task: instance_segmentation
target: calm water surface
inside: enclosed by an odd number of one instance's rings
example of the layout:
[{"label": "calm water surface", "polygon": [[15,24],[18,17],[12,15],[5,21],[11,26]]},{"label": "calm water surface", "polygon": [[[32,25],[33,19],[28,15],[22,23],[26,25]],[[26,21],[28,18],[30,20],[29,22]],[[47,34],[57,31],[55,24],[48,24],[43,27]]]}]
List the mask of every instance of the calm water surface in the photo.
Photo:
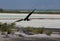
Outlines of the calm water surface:
[{"label": "calm water surface", "polygon": [[[26,26],[39,27],[52,28],[60,28],[60,19],[33,19],[35,20],[27,21],[16,22],[16,25],[19,26],[28,27]],[[26,17],[28,15],[26,14],[6,14],[8,13],[4,14],[5,13],[1,14],[0,15],[0,22],[4,22],[11,23],[19,19],[20,18],[21,19]],[[56,15],[57,14],[33,14],[29,17],[32,18],[60,18],[60,14]],[[10,19],[8,18],[13,18],[12,20],[5,20],[6,19]],[[14,20],[13,20],[15,18],[18,18]]]}]

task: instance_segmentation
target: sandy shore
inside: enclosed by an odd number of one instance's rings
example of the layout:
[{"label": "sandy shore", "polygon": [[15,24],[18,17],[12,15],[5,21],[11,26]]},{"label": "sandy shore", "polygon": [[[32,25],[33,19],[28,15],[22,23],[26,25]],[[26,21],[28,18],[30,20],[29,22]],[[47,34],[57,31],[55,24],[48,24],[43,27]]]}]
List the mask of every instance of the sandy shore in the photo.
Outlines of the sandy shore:
[{"label": "sandy shore", "polygon": [[0,38],[0,41],[60,41],[60,39],[58,38],[36,38],[28,37],[30,38],[26,37],[22,37],[18,38]]}]

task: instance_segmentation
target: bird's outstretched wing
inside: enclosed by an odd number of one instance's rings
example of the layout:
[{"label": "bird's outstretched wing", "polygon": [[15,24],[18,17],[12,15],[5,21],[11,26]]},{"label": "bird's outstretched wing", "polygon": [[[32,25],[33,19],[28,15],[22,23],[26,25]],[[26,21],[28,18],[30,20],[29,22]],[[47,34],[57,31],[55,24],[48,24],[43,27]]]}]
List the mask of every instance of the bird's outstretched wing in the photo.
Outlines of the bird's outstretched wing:
[{"label": "bird's outstretched wing", "polygon": [[33,10],[33,11],[28,14],[24,20],[27,20],[29,17],[36,9]]},{"label": "bird's outstretched wing", "polygon": [[22,21],[24,19],[19,19],[21,20],[14,21],[17,22]]}]

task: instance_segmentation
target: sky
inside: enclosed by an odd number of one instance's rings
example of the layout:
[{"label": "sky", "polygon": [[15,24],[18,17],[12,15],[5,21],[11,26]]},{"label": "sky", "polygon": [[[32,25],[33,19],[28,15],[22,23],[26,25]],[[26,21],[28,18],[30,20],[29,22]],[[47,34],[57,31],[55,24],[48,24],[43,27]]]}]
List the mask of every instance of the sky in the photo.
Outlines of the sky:
[{"label": "sky", "polygon": [[0,8],[7,9],[60,9],[60,0],[0,0]]}]

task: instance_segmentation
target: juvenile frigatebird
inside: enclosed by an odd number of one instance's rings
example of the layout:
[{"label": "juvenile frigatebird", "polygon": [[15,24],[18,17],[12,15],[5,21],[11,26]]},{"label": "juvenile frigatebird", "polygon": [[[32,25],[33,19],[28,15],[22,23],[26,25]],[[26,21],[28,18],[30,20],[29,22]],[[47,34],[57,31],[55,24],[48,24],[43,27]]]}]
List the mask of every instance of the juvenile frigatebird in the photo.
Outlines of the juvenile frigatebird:
[{"label": "juvenile frigatebird", "polygon": [[31,15],[36,9],[35,9],[27,15],[26,18],[15,21],[15,22],[24,21],[22,20],[26,21],[29,21],[30,19],[29,18]]}]

